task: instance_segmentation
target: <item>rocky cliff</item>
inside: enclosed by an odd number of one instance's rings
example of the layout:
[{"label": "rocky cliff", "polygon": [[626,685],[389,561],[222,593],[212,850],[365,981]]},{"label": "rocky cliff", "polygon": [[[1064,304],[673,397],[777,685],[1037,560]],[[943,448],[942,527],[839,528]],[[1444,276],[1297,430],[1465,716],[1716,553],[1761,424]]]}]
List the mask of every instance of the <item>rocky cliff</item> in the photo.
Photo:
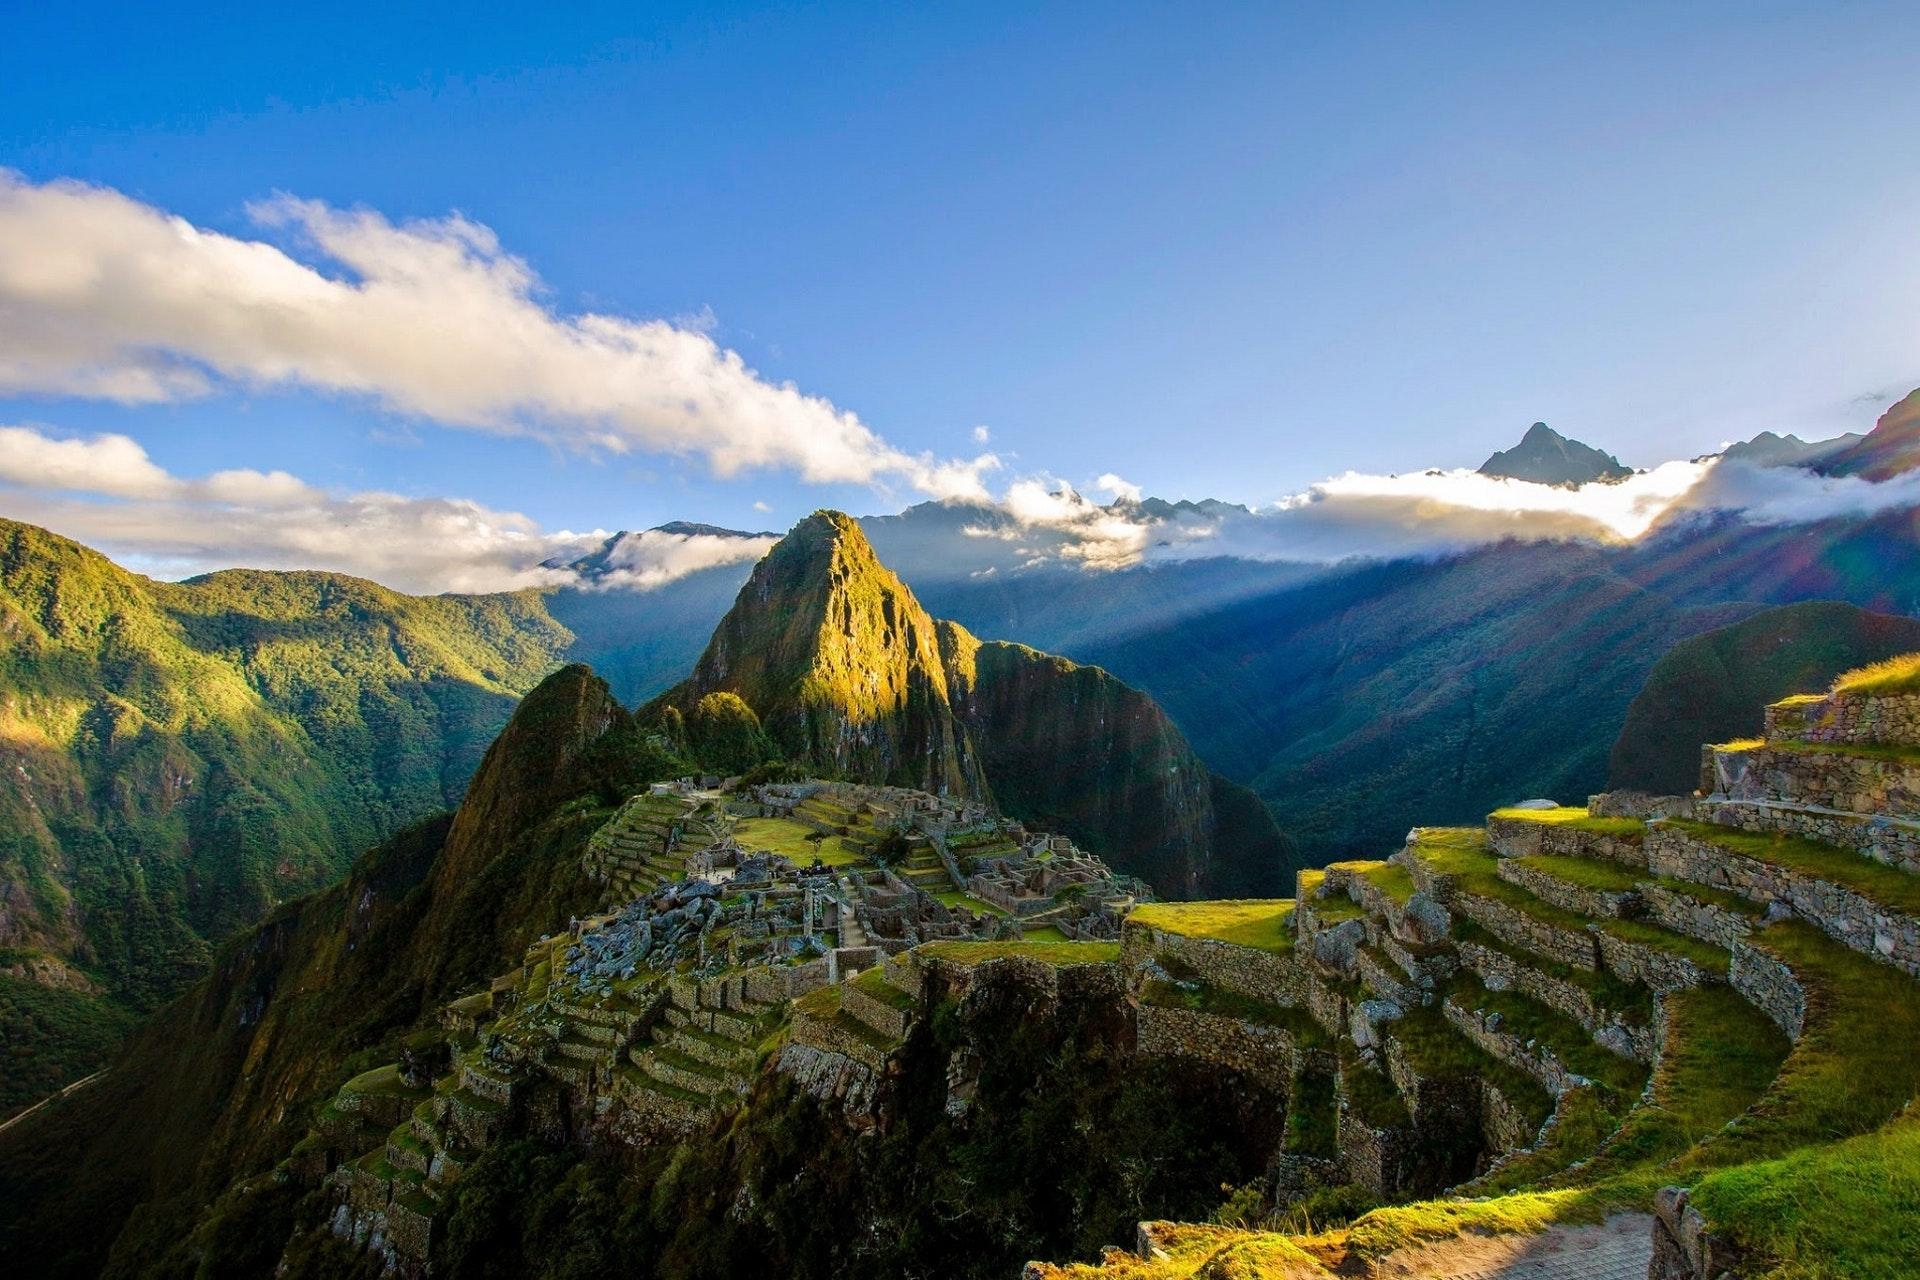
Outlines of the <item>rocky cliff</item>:
[{"label": "rocky cliff", "polygon": [[991,800],[1012,816],[1064,833],[1170,896],[1283,887],[1294,866],[1294,850],[1260,802],[1211,773],[1154,700],[1102,670],[1014,644],[979,640],[957,624],[932,620],[905,584],[878,560],[857,521],[825,510],[803,520],[758,565],[688,681],[639,714],[644,721],[671,707],[689,719],[713,693],[738,695],[756,714],[779,749],[811,772]]}]

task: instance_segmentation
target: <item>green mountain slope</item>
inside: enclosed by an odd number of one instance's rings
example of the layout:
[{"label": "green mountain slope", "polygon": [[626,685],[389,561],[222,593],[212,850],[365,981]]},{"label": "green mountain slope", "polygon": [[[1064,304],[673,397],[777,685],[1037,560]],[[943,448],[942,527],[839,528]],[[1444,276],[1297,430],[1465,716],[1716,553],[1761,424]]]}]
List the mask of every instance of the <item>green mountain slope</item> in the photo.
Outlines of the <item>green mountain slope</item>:
[{"label": "green mountain slope", "polygon": [[[167,997],[208,962],[210,944],[259,919],[278,903],[337,879],[357,851],[458,799],[481,753],[522,692],[553,666],[572,635],[549,618],[537,594],[415,598],[337,574],[229,572],[169,585],[126,572],[96,553],[30,526],[0,521],[0,942],[2,966],[139,1010]],[[0,1108],[22,1100],[2,1092]]]},{"label": "green mountain slope", "polygon": [[0,1136],[0,1254],[43,1276],[133,1273],[192,1274],[190,1228],[230,1183],[270,1167],[306,1129],[311,1103],[370,1065],[393,1058],[400,1036],[452,995],[503,970],[531,941],[598,903],[579,857],[589,835],[609,816],[596,747],[630,729],[630,720],[601,681],[581,666],[564,667],[531,692],[488,753],[457,816],[419,823],[361,857],[343,882],[286,905],[221,949],[212,971],[137,1032],[109,1074]]},{"label": "green mountain slope", "polygon": [[1870,612],[1849,604],[1825,602],[1777,607],[1679,643],[1657,662],[1628,708],[1624,724],[1609,756],[1610,787],[1666,794],[1690,794],[1699,779],[1700,744],[1748,738],[1761,732],[1764,706],[1795,693],[1824,691],[1841,672],[1920,649],[1920,620]]}]

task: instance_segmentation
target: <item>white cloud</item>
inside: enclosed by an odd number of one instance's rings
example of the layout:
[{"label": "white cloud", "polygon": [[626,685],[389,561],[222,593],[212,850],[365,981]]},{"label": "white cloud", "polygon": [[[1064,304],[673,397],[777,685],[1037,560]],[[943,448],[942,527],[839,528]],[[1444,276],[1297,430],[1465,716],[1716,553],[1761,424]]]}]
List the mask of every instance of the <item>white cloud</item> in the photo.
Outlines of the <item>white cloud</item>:
[{"label": "white cloud", "polygon": [[1111,472],[1107,472],[1098,477],[1092,486],[1096,491],[1107,494],[1111,500],[1119,501],[1138,502],[1142,495],[1142,487],[1126,480]]},{"label": "white cloud", "polygon": [[[523,513],[494,510],[470,500],[373,492],[334,494],[312,487],[283,471],[224,470],[195,480],[173,476],[153,462],[137,442],[121,434],[59,440],[30,427],[0,427],[0,511],[107,551],[149,572],[177,577],[235,566],[287,569],[328,569],[363,576],[407,592],[493,591],[576,583],[579,577],[561,566],[603,546],[607,532],[546,531]],[[600,584],[646,590],[709,567],[758,559],[772,540],[651,532],[620,538],[609,560],[612,571]]]},{"label": "white cloud", "polygon": [[1103,570],[1156,561],[1220,557],[1311,563],[1432,556],[1500,540],[1620,543],[1640,538],[1662,522],[1706,512],[1728,512],[1754,524],[1799,523],[1920,506],[1920,471],[1877,484],[1855,478],[1831,479],[1793,468],[1762,468],[1712,459],[1669,462],[1614,483],[1561,488],[1449,469],[1389,476],[1347,472],[1259,510],[1157,512],[1138,506],[1137,489],[1106,475],[1096,485],[1117,500],[1101,506],[1065,486],[1037,480],[1018,481],[967,532],[1020,547],[1023,568],[1060,561]]},{"label": "white cloud", "polygon": [[984,445],[991,440],[991,429],[985,424],[974,426],[971,433],[972,438],[975,443]]},{"label": "white cloud", "polygon": [[674,533],[656,529],[621,535],[607,555],[607,572],[595,582],[598,587],[649,590],[707,568],[757,561],[778,541],[778,537],[749,537]]},{"label": "white cloud", "polygon": [[771,506],[764,501],[756,500],[752,505],[752,509],[758,512],[767,513],[771,511]]},{"label": "white cloud", "polygon": [[287,231],[313,261],[297,259],[273,244],[211,232],[112,190],[65,180],[38,185],[0,169],[0,392],[45,392],[140,404],[203,396],[228,387],[297,386],[370,398],[387,409],[454,427],[530,436],[582,451],[648,452],[701,457],[722,477],[764,466],[791,470],[810,483],[903,483],[935,497],[985,496],[980,477],[998,459],[941,460],[896,449],[850,412],[786,383],[769,382],[712,339],[710,311],[674,323],[592,313],[560,314],[540,299],[541,283],[527,263],[505,251],[492,231],[459,215],[394,225],[378,213],[279,196],[249,208],[258,224]]}]

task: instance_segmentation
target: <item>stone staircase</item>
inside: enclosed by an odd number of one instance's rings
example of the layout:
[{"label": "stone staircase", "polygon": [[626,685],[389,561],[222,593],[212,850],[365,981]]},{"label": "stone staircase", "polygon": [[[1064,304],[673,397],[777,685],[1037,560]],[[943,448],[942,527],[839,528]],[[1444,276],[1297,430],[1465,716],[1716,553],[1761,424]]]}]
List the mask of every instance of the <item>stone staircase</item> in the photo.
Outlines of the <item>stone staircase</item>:
[{"label": "stone staircase", "polygon": [[933,894],[950,891],[956,888],[937,851],[928,840],[916,840],[912,844],[907,855],[898,868],[901,878],[922,891]]}]

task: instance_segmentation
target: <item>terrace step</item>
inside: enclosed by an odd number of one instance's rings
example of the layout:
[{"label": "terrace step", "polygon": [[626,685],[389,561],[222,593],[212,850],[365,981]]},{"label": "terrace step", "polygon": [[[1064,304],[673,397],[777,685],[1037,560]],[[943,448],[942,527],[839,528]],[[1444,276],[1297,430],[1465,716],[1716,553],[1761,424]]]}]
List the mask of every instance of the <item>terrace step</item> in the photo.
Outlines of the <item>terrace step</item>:
[{"label": "terrace step", "polygon": [[1681,881],[1694,881],[1762,903],[1781,902],[1841,944],[1920,977],[1920,878],[1863,858],[1849,850],[1793,836],[1765,836],[1704,823],[1672,820],[1656,824],[1649,836],[1650,859],[1655,871]]},{"label": "terrace step", "polygon": [[730,1074],[684,1054],[668,1046],[660,1045],[646,1050],[635,1058],[636,1064],[653,1079],[710,1100],[730,1091],[735,1085]]},{"label": "terrace step", "polygon": [[1795,800],[1709,797],[1694,802],[1695,816],[1703,821],[1756,833],[1775,833],[1805,838],[1853,850],[1866,857],[1911,873],[1920,874],[1920,822],[1910,818],[1854,812]]},{"label": "terrace step", "polygon": [[1723,799],[1776,801],[1898,820],[1920,813],[1920,748],[1780,742],[1719,744],[1704,748],[1701,789],[1712,803]]}]

